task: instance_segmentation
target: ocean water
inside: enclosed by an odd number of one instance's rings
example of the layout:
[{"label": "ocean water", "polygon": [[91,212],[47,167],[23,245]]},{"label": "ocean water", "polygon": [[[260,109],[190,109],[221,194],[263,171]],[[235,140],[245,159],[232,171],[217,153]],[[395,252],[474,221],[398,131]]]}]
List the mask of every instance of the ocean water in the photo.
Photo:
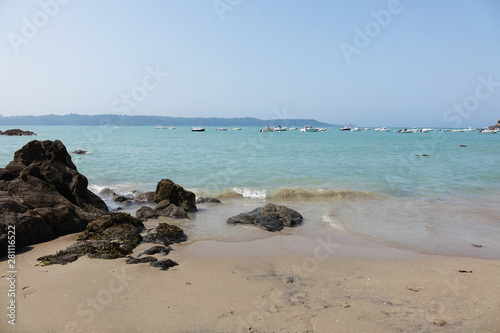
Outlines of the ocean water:
[{"label": "ocean water", "polygon": [[[34,131],[38,137],[0,137],[0,167],[4,166],[13,159],[14,152],[31,140],[61,140],[69,152],[79,149],[89,151],[87,155],[71,155],[79,171],[88,178],[90,189],[97,193],[106,186],[121,194],[154,190],[159,180],[168,178],[201,196],[219,197],[224,205],[200,205],[200,211],[190,219],[174,221],[187,228],[190,240],[215,239],[223,241],[242,241],[250,238],[268,237],[269,233],[251,227],[229,226],[225,222],[228,217],[271,202],[286,205],[299,211],[305,218],[303,226],[284,233],[331,232],[345,233],[388,245],[424,253],[500,259],[500,134],[438,132],[405,134],[390,132],[347,132],[334,128],[324,132],[306,133],[296,131],[261,133],[255,128],[244,128],[240,131],[216,131],[214,127],[208,127],[206,132],[191,132],[186,126],[171,130],[148,127],[115,127],[23,126],[22,129]],[[116,204],[108,201],[111,208],[117,208]],[[124,207],[132,212],[138,207]]]}]

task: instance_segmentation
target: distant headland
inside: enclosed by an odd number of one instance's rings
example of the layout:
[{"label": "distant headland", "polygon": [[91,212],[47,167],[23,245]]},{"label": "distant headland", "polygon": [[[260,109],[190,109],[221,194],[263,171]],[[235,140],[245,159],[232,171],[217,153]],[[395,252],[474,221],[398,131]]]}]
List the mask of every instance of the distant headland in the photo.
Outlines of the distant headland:
[{"label": "distant headland", "polygon": [[185,117],[147,116],[135,115],[131,116],[127,115],[106,114],[92,115],[69,114],[67,115],[51,115],[29,116],[9,116],[5,117],[0,115],[0,126],[24,125],[37,126],[55,126],[59,125],[76,126],[154,126],[158,125],[167,126],[243,126],[251,127],[272,126],[282,125],[283,126],[301,126],[310,125],[318,127],[340,127],[340,125],[324,123],[313,119],[276,119],[264,120],[252,117],[232,118],[223,118],[211,117],[205,118],[197,117],[193,118]]}]

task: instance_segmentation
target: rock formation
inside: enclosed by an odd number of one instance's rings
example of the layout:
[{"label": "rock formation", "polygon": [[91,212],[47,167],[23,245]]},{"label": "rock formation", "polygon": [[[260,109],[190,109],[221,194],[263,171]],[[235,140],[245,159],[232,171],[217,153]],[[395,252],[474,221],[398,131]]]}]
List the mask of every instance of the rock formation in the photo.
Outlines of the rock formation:
[{"label": "rock formation", "polygon": [[106,204],[96,195],[88,190],[88,181],[86,177],[79,173],[65,147],[61,141],[33,141],[28,143],[14,154],[14,160],[4,168],[0,168],[0,257],[6,252],[7,226],[12,224],[16,228],[16,245],[17,249],[33,244],[50,240],[63,235],[84,230],[88,223],[108,211]]},{"label": "rock formation", "polygon": [[4,132],[0,131],[0,135],[15,136],[28,136],[37,135],[33,132],[29,131],[24,131],[20,129],[9,129]]},{"label": "rock formation", "polygon": [[132,253],[133,249],[141,242],[142,238],[141,233],[144,227],[141,221],[125,213],[108,213],[88,224],[87,229],[79,236],[78,241],[66,249],[58,252],[54,255],[49,255],[38,258],[42,265],[61,264],[65,264],[77,260],[79,257],[87,255],[91,258],[108,259],[112,259],[124,257]]}]

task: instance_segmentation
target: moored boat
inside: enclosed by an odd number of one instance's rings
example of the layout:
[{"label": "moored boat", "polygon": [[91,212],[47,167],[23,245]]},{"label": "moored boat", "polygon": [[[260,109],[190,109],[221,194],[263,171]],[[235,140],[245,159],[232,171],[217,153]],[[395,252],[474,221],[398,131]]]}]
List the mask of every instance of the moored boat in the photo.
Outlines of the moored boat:
[{"label": "moored boat", "polygon": [[310,125],[307,125],[303,128],[299,130],[302,132],[318,132],[319,130],[319,128],[316,128]]},{"label": "moored boat", "polygon": [[191,127],[191,131],[196,132],[202,132],[206,131],[206,129],[201,127]]}]

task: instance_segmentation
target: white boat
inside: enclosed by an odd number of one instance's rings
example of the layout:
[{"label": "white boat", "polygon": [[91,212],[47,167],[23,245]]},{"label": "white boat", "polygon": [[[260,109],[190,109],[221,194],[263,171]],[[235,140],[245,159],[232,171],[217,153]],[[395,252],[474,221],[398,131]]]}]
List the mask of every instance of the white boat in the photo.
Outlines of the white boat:
[{"label": "white boat", "polygon": [[419,131],[422,133],[426,133],[434,131],[434,129],[430,128],[424,128]]},{"label": "white boat", "polygon": [[167,129],[167,127],[158,125],[157,125],[153,128],[156,129]]},{"label": "white boat", "polygon": [[121,129],[123,127],[119,126],[116,126],[113,128],[117,129]]},{"label": "white boat", "polygon": [[354,127],[349,131],[355,132],[358,132],[362,130],[356,126]]},{"label": "white boat", "polygon": [[478,130],[476,129],[471,127],[467,127],[469,128],[462,130],[465,132],[473,132]]},{"label": "white boat", "polygon": [[328,130],[328,128],[319,128],[318,130],[319,132],[323,132]]},{"label": "white boat", "polygon": [[294,130],[298,130],[298,128],[294,126],[291,127],[287,130],[291,131]]},{"label": "white boat", "polygon": [[383,127],[379,127],[381,128],[376,128],[375,131],[380,132],[389,132],[390,130],[389,128]]},{"label": "white boat", "polygon": [[346,125],[342,128],[339,129],[342,131],[350,131],[351,129],[352,128]]},{"label": "white boat", "polygon": [[307,125],[303,128],[299,130],[302,132],[318,132],[319,130],[319,128],[316,128],[310,125]]},{"label": "white boat", "polygon": [[371,128],[364,128],[363,131],[367,131],[371,130]]},{"label": "white boat", "polygon": [[400,133],[415,133],[415,131],[411,129],[403,128],[405,129],[401,129],[396,132]]},{"label": "white boat", "polygon": [[259,132],[273,132],[273,129],[271,127],[267,126],[259,130]]},{"label": "white boat", "polygon": [[464,132],[464,129],[452,129],[451,132]]},{"label": "white boat", "polygon": [[440,132],[450,132],[450,129],[440,129]]},{"label": "white boat", "polygon": [[287,127],[277,126],[273,128],[273,131],[279,132],[286,131],[287,129]]},{"label": "white boat", "polygon": [[217,128],[216,131],[227,131],[227,128]]},{"label": "white boat", "polygon": [[166,129],[176,129],[176,127],[172,126],[171,126]]},{"label": "white boat", "polygon": [[206,131],[206,129],[201,127],[191,127],[191,131],[196,132],[202,132]]},{"label": "white boat", "polygon": [[241,130],[243,129],[237,126],[232,129],[234,130]]}]

